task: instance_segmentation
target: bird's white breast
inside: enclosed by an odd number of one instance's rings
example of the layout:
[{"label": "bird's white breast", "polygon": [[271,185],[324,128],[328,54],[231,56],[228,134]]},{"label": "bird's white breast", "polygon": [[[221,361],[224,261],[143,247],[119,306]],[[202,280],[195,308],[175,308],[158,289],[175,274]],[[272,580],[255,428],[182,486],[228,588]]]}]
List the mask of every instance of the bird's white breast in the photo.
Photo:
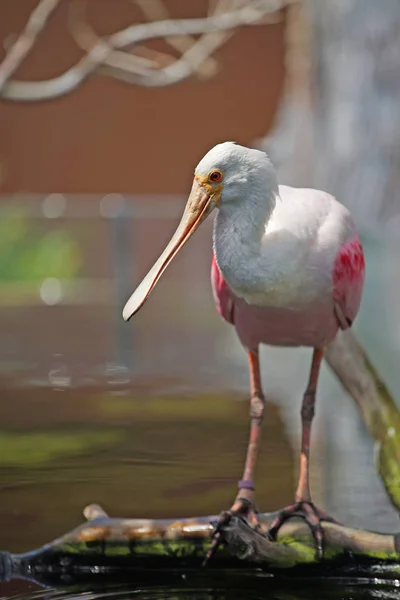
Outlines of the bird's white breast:
[{"label": "bird's white breast", "polygon": [[214,250],[218,266],[223,276],[236,295],[252,305],[274,307],[301,308],[317,301],[332,301],[332,266],[342,243],[351,235],[354,228],[348,210],[326,193],[315,190],[304,190],[281,185],[274,209],[269,216],[267,210],[262,211],[262,202],[252,202],[251,198],[244,200],[241,206],[221,208],[215,222],[214,235]]}]

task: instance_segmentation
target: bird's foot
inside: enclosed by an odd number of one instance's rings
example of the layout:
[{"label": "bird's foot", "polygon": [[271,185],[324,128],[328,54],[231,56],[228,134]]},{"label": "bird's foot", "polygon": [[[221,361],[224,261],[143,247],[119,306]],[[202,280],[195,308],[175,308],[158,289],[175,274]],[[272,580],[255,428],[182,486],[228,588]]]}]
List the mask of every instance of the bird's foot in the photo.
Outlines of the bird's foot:
[{"label": "bird's foot", "polygon": [[241,489],[232,506],[229,510],[223,511],[220,514],[213,533],[211,545],[207,553],[202,566],[206,566],[217,550],[222,540],[222,533],[223,527],[227,525],[233,516],[239,516],[245,518],[252,527],[257,531],[262,532],[256,509],[253,502],[254,490],[245,489]]},{"label": "bird's foot", "polygon": [[323,557],[323,553],[324,533],[320,523],[323,521],[337,523],[334,519],[314,505],[311,501],[298,501],[280,511],[272,523],[268,531],[268,536],[272,541],[276,541],[277,534],[283,523],[292,517],[299,517],[305,520],[305,521],[309,526],[316,543],[317,549],[317,557],[320,561]]}]

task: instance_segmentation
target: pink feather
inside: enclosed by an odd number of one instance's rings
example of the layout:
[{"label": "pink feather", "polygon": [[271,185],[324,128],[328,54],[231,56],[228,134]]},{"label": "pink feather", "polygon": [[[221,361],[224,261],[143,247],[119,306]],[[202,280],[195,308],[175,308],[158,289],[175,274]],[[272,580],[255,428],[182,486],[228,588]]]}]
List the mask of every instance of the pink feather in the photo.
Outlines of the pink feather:
[{"label": "pink feather", "polygon": [[284,308],[252,306],[236,296],[224,279],[218,267],[214,254],[212,255],[211,280],[216,309],[223,319],[234,326],[243,345],[248,348],[255,348],[261,343],[284,346],[303,346],[322,347],[334,339],[339,328],[346,329],[352,324],[360,305],[364,281],[365,265],[363,250],[358,234],[356,232],[352,239],[341,247],[332,266],[332,301],[328,305],[312,306],[308,311],[302,312],[290,311]]},{"label": "pink feather", "polygon": [[335,303],[335,311],[341,328],[346,329],[351,325],[357,314],[360,305],[363,288],[365,272],[365,263],[363,249],[357,232],[351,241],[343,245],[336,257],[333,268],[333,295]]}]

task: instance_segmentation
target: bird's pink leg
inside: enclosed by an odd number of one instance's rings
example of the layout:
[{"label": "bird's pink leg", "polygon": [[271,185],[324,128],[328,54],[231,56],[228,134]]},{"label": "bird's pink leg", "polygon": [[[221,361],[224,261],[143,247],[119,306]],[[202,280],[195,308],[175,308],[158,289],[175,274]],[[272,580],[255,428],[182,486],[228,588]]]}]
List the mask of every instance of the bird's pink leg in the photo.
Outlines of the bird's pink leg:
[{"label": "bird's pink leg", "polygon": [[[243,509],[244,504],[248,505],[253,503],[254,497],[254,472],[260,444],[261,428],[263,422],[265,402],[264,396],[262,391],[261,382],[259,360],[258,348],[255,350],[248,350],[248,354],[251,396],[250,403],[250,433],[244,470],[242,479],[238,482],[239,491],[230,512],[238,512]],[[249,514],[254,525],[259,524],[252,509]]]},{"label": "bird's pink leg", "polygon": [[315,398],[321,363],[324,355],[324,350],[318,349],[314,349],[311,369],[308,384],[303,399],[301,412],[302,424],[302,435],[299,478],[295,498],[295,503],[280,511],[270,527],[269,536],[272,539],[276,539],[277,534],[282,524],[288,519],[293,516],[297,516],[303,518],[310,527],[317,544],[318,557],[322,559],[323,553],[323,531],[320,523],[324,520],[334,522],[334,520],[314,505],[311,498],[309,478],[310,444],[312,422],[315,410]]},{"label": "bird's pink leg", "polygon": [[250,416],[251,422],[249,439],[244,470],[242,479],[238,483],[239,491],[231,508],[221,514],[214,533],[212,544],[203,564],[207,563],[214,553],[219,545],[221,536],[220,532],[221,526],[227,523],[232,515],[243,514],[254,527],[258,529],[260,528],[259,522],[253,505],[254,497],[254,471],[259,449],[262,421],[263,423],[265,401],[261,386],[259,359],[258,347],[256,350],[248,350],[251,395],[250,404]]},{"label": "bird's pink leg", "polygon": [[302,428],[302,437],[301,446],[300,465],[298,485],[294,501],[299,502],[303,501],[310,502],[311,498],[309,479],[310,443],[312,422],[315,412],[315,405],[316,391],[321,364],[323,357],[323,350],[319,349],[314,349],[309,380],[304,396],[301,410]]}]

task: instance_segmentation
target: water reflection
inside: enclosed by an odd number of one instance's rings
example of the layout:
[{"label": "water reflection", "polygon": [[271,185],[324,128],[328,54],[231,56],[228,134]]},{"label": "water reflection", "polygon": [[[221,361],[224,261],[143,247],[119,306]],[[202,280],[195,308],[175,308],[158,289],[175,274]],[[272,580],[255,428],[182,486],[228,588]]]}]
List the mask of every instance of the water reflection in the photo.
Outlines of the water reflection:
[{"label": "water reflection", "polygon": [[338,600],[394,600],[398,598],[398,589],[383,584],[372,587],[361,580],[346,583],[339,581],[312,583],[293,581],[278,581],[260,576],[237,575],[230,573],[219,573],[218,578],[193,575],[182,576],[157,574],[155,583],[144,579],[135,582],[105,583],[97,584],[89,582],[57,588],[43,589],[32,583],[20,582],[25,591],[14,594],[14,589],[5,587],[4,591],[9,598],[29,600],[74,600],[78,597],[82,600],[102,600],[106,598],[113,600],[124,600],[130,598],[169,600],[177,599],[182,600],[263,600],[267,598],[274,600],[308,600],[315,598]]},{"label": "water reflection", "polygon": [[[2,237],[1,290],[0,401],[0,547],[15,552],[30,550],[74,527],[80,520],[82,507],[97,501],[115,516],[174,517],[217,513],[231,503],[243,463],[248,431],[248,377],[245,356],[233,330],[221,321],[214,308],[209,281],[211,223],[206,223],[165,275],[157,293],[129,326],[121,321],[121,306],[171,234],[183,200],[164,208],[167,218],[152,218],[157,199],[140,204],[95,198],[69,200],[63,196],[52,209],[39,198],[2,207],[2,219],[14,236]],[[330,373],[324,370],[313,440],[312,484],[316,502],[345,523],[383,531],[399,530],[398,516],[389,503],[373,466],[373,447],[356,409]],[[257,471],[259,508],[271,511],[291,501],[296,476],[300,401],[310,359],[308,350],[263,349],[263,376],[269,399],[261,457]],[[390,239],[364,238],[368,266],[365,296],[356,330],[393,391],[400,390],[400,339],[399,272],[397,262],[400,244]],[[326,597],[344,598],[391,597],[389,590],[331,587],[291,589],[243,579],[229,587],[229,578],[221,582],[174,582],[174,587],[112,590],[110,594],[120,596],[201,598],[264,597],[279,598]],[[57,303],[43,301],[43,283],[51,278],[62,282],[63,295]],[[0,584],[2,597],[33,592],[14,583]],[[78,594],[79,590],[48,592],[49,597]],[[83,594],[103,595],[109,592],[93,588]]]},{"label": "water reflection", "polygon": [[48,375],[48,379],[51,386],[55,390],[63,389],[71,385],[71,376],[69,372],[68,366],[63,359],[63,355],[59,354],[54,355],[52,367],[50,369]]}]

